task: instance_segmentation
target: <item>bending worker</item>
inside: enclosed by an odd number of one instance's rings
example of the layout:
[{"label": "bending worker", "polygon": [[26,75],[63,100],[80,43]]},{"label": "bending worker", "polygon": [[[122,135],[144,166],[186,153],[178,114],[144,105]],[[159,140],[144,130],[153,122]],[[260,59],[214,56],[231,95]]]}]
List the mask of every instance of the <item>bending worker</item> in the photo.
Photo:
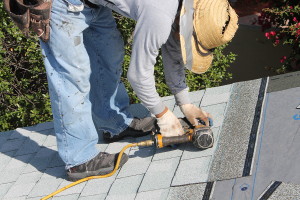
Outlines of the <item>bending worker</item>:
[{"label": "bending worker", "polygon": [[[210,67],[213,57],[212,52],[208,50],[214,48],[229,41],[233,36],[237,27],[237,16],[226,0],[217,1],[213,0],[209,1],[205,0],[164,0],[162,1],[154,0],[86,0],[94,4],[108,7],[122,15],[137,21],[134,32],[131,58],[127,76],[132,87],[143,104],[156,116],[160,131],[163,136],[175,136],[183,134],[183,130],[179,121],[175,115],[164,105],[155,88],[154,66],[161,47],[166,82],[175,98],[177,105],[179,105],[182,112],[192,125],[198,125],[197,117],[203,120],[208,127],[208,118],[210,114],[202,110],[198,107],[192,104],[189,98],[188,89],[185,79],[185,67],[197,73],[203,73]],[[215,27],[210,22],[216,19],[220,21],[224,20],[223,26]],[[203,22],[207,24],[200,27],[212,26],[211,30],[198,30]],[[222,11],[226,11],[225,16],[220,17],[217,13],[220,6]],[[228,26],[230,30],[226,30],[224,35],[221,36],[222,30]],[[201,17],[202,13],[206,13],[205,18]],[[219,32],[217,35],[213,32]],[[230,17],[232,18],[229,24]],[[208,36],[212,38],[205,38]]]},{"label": "bending worker", "polygon": [[[155,119],[150,117],[141,119],[133,118],[127,109],[129,104],[128,96],[124,87],[120,80],[123,55],[123,42],[118,31],[110,9],[137,21],[134,33],[132,52],[130,64],[127,76],[134,90],[141,101],[157,119],[157,123],[163,136],[176,136],[184,133],[178,118],[164,105],[155,88],[154,66],[160,48],[162,48],[164,71],[167,83],[183,113],[194,126],[199,122],[195,118],[200,118],[208,125],[209,114],[192,104],[188,96],[188,88],[185,81],[185,67],[197,73],[204,73],[211,64],[213,57],[209,50],[227,42],[232,38],[235,31],[226,31],[237,28],[235,16],[226,0],[209,0],[216,3],[226,12],[218,11],[204,0],[184,0],[181,7],[178,0],[81,0],[53,0],[49,29],[49,14],[44,16],[41,26],[36,27],[34,22],[38,22],[41,18],[28,21],[16,19],[12,2],[21,2],[16,0],[4,0],[4,4],[10,15],[21,29],[26,32],[29,25],[40,37],[47,74],[59,154],[65,163],[69,180],[74,181],[89,176],[107,174],[113,170],[117,155],[100,152],[96,147],[98,140],[98,132],[103,131],[105,139],[118,139],[128,136],[140,136],[149,132],[153,127]],[[41,1],[37,1],[38,5],[33,9],[34,5],[30,4],[18,6],[27,12],[34,13],[37,8],[50,10],[49,6],[39,6]],[[225,12],[226,22],[220,28],[220,23],[215,26],[212,22],[216,17],[220,22]],[[121,166],[129,159],[125,153],[121,161]],[[202,29],[199,33],[199,24],[206,24],[207,30]],[[203,18],[199,11],[206,13]],[[46,1],[41,4],[50,3]]]}]

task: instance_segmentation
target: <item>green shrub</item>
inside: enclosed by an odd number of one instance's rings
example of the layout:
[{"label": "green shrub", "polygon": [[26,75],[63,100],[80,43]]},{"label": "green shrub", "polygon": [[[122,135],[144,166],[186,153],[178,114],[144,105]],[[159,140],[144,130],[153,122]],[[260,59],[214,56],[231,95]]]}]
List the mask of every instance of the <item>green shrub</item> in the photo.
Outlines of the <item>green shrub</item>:
[{"label": "green shrub", "polygon": [[3,4],[1,1],[0,6],[0,16],[1,20],[0,29],[0,96],[0,131],[31,125],[51,120],[51,115],[49,99],[47,91],[47,86],[46,77],[41,54],[36,37],[34,38],[26,39],[22,34],[10,20],[3,8]]},{"label": "green shrub", "polygon": [[[46,75],[37,38],[25,38],[11,21],[4,10],[2,1],[0,4],[0,18],[2,19],[0,23],[0,68],[0,131],[3,131],[20,127],[28,126],[43,122],[52,120]],[[193,74],[187,71],[187,82],[191,91],[199,90],[208,87],[218,86],[223,79],[231,78],[231,74],[225,71],[235,59],[235,54],[224,55],[222,52],[225,46],[215,49],[215,57],[213,66],[207,73],[200,75]],[[122,79],[128,91],[132,103],[140,102],[131,88],[126,78],[126,74],[128,69],[130,59],[132,39],[132,33],[134,28],[135,22],[119,15],[115,14],[118,26],[123,36],[125,43],[125,53]],[[161,54],[157,59],[157,63],[155,67],[156,85],[158,93],[162,96],[171,95],[164,81]]]}]

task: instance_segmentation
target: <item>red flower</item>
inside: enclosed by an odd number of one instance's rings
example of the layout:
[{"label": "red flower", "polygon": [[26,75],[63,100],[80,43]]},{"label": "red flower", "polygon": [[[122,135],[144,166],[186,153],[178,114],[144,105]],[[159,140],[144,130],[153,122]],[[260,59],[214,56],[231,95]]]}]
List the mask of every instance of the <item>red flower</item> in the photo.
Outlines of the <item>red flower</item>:
[{"label": "red flower", "polygon": [[272,36],[275,36],[276,34],[276,32],[274,31],[272,31],[268,33]]},{"label": "red flower", "polygon": [[293,19],[294,22],[298,22],[297,18],[295,16]]},{"label": "red flower", "polygon": [[271,33],[267,32],[266,31],[265,36],[267,39],[270,39],[270,34]]},{"label": "red flower", "polygon": [[288,57],[284,56],[280,59],[281,64],[282,63],[286,60],[286,58]]},{"label": "red flower", "polygon": [[298,38],[300,35],[300,29],[296,31],[297,35]]},{"label": "red flower", "polygon": [[274,43],[276,44],[274,45],[278,45],[280,41],[281,40],[276,39]]}]

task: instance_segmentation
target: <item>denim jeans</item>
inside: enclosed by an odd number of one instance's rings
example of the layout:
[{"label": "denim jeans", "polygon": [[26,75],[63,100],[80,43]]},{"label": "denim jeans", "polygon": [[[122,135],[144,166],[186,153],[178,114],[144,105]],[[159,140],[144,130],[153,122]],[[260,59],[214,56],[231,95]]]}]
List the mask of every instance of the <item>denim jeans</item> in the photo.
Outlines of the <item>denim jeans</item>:
[{"label": "denim jeans", "polygon": [[104,7],[94,8],[84,7],[82,11],[68,11],[69,3],[63,0],[54,0],[51,15],[51,32],[50,39],[47,43],[41,42],[41,46],[45,64],[49,86],[49,90],[53,115],[59,155],[66,164],[67,169],[90,160],[98,154],[100,150],[95,147],[98,141],[98,134],[102,131],[109,131],[114,135],[119,133],[128,127],[132,120],[132,116],[128,111],[129,99],[124,86],[120,81],[120,77],[122,73],[122,63],[124,54],[123,41],[114,21],[111,10]]}]

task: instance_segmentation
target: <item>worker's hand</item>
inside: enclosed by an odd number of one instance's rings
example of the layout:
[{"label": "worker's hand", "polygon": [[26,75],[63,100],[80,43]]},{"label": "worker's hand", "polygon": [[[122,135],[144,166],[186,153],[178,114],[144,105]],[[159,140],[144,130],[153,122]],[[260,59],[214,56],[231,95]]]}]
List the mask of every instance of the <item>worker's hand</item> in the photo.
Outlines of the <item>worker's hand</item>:
[{"label": "worker's hand", "polygon": [[160,129],[160,132],[162,136],[166,137],[182,135],[184,134],[184,131],[180,122],[176,116],[168,109],[167,110],[162,116],[157,117],[157,123]]},{"label": "worker's hand", "polygon": [[205,122],[206,126],[209,126],[209,119],[207,118],[212,118],[212,116],[208,113],[202,110],[196,106],[192,104],[184,104],[179,106],[182,112],[191,124],[195,126],[195,125],[199,125],[197,118],[199,118],[203,121]]}]

